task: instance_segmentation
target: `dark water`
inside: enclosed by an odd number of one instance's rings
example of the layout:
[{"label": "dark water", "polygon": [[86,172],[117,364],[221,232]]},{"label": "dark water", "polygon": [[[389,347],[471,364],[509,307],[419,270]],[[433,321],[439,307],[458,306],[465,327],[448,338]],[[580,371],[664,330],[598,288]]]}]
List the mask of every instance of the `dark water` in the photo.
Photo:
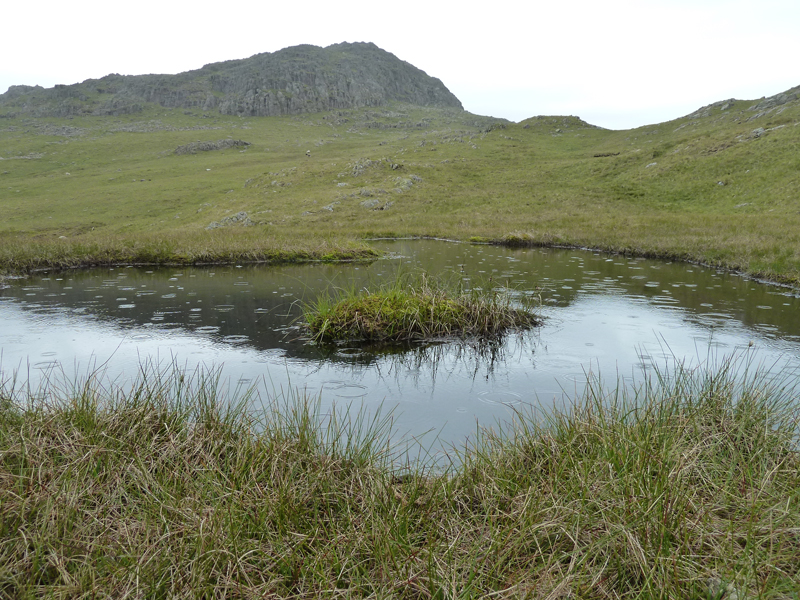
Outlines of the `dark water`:
[{"label": "dark water", "polygon": [[[16,371],[18,380],[29,379],[33,387],[52,369],[80,375],[98,367],[116,381],[133,376],[144,359],[187,367],[217,365],[230,388],[256,385],[270,393],[299,387],[320,395],[325,408],[337,403],[395,408],[398,432],[416,435],[434,428],[444,441],[459,442],[481,425],[507,418],[513,409],[533,403],[560,404],[583,389],[589,376],[599,373],[612,385],[620,378],[635,380],[676,359],[693,364],[735,353],[750,355],[755,362],[794,366],[800,363],[800,300],[795,292],[704,267],[568,250],[513,249],[418,240],[374,243],[379,248],[395,255],[368,265],[238,266],[154,269],[120,268],[34,275],[0,290],[0,342],[4,377]],[[298,326],[299,304],[332,286],[363,286],[394,278],[398,270],[420,269],[463,280],[466,285],[504,287],[517,296],[541,297],[544,325],[531,332],[507,337],[502,346],[490,348],[446,342],[412,349],[369,350],[356,345],[323,349],[308,343]]]}]

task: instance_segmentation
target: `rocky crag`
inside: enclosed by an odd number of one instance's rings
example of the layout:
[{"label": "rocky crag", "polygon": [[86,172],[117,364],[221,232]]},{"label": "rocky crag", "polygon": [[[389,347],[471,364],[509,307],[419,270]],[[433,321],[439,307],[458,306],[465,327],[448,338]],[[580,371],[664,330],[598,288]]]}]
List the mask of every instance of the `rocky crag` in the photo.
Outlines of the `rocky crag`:
[{"label": "rocky crag", "polygon": [[140,112],[150,104],[166,107],[245,116],[273,116],[362,107],[379,107],[396,101],[422,106],[463,108],[459,100],[438,80],[371,43],[341,43],[322,48],[310,45],[291,47],[272,53],[257,54],[249,58],[209,64],[200,69],[175,75],[144,75],[126,76],[113,74],[71,85],[60,85],[46,89],[39,86],[13,86],[0,97],[0,116],[32,116],[119,115]]}]

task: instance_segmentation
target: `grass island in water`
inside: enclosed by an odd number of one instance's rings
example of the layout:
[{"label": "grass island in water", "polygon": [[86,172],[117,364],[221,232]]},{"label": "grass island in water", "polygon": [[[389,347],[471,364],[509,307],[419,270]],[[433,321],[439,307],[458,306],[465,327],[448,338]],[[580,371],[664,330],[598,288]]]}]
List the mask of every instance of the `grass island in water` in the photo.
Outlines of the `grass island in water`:
[{"label": "grass island in water", "polygon": [[367,289],[346,291],[336,300],[327,295],[304,307],[306,324],[315,342],[333,342],[351,340],[370,342],[408,342],[455,337],[493,337],[510,331],[533,327],[540,322],[528,306],[517,306],[509,295],[493,289],[454,287],[422,274],[416,281],[407,277],[398,277],[394,283],[371,290]]}]

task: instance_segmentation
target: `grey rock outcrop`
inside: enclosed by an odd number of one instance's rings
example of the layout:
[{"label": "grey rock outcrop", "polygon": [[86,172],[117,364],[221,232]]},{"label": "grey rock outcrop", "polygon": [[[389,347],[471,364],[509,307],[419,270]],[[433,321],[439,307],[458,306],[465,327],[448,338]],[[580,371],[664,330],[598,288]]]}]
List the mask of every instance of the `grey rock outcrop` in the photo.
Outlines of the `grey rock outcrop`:
[{"label": "grey rock outcrop", "polygon": [[796,100],[800,97],[800,85],[794,88],[767,98],[763,99],[751,107],[747,110],[756,111],[766,110],[787,104],[789,102]]},{"label": "grey rock outcrop", "polygon": [[224,218],[220,221],[211,223],[204,229],[209,230],[235,225],[246,226],[253,226],[255,224],[250,218],[247,212],[242,211],[235,214]]},{"label": "grey rock outcrop", "polygon": [[[798,86],[770,97],[763,98],[746,110],[755,112],[760,111],[764,112],[796,100],[800,99],[800,86]],[[686,118],[701,118],[711,116],[715,111],[722,112],[731,109],[737,100],[733,98],[720,101],[703,107],[692,113],[686,116]]]},{"label": "grey rock outcrop", "polygon": [[247,147],[251,143],[240,140],[224,139],[213,142],[195,142],[177,147],[174,153],[179,155],[188,154],[195,154],[198,152],[212,151],[235,147]]},{"label": "grey rock outcrop", "polygon": [[379,107],[395,101],[414,105],[463,108],[459,100],[438,80],[371,43],[341,43],[322,48],[310,45],[295,46],[272,53],[257,54],[249,58],[209,64],[200,69],[175,75],[149,75],[125,76],[114,74],[72,85],[60,85],[50,88],[14,86],[0,96],[0,106],[17,114],[30,114],[36,116],[66,116],[82,114],[111,115],[136,113],[149,103],[164,107],[214,111],[227,115],[271,116],[363,107]]},{"label": "grey rock outcrop", "polygon": [[710,116],[715,111],[723,112],[730,109],[735,103],[736,99],[732,98],[725,100],[719,101],[700,108],[696,111],[686,116],[686,118],[702,118]]}]

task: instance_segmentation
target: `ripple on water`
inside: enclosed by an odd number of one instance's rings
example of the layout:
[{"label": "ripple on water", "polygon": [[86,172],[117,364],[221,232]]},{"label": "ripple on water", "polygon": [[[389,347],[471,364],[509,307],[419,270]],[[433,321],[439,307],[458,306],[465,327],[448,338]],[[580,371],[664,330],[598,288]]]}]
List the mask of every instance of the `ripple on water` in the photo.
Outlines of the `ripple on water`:
[{"label": "ripple on water", "polygon": [[357,347],[352,348],[341,348],[337,350],[336,355],[346,358],[356,358],[362,356],[366,354],[363,350]]},{"label": "ripple on water", "polygon": [[477,394],[477,397],[479,401],[486,404],[511,406],[522,404],[522,396],[516,392],[506,391],[485,391]]},{"label": "ripple on water", "polygon": [[223,337],[222,340],[224,342],[234,344],[240,344],[248,341],[250,336],[244,335],[229,335]]},{"label": "ripple on water", "polygon": [[697,315],[692,320],[701,325],[716,327],[730,323],[733,319],[728,315],[713,313],[708,313],[701,315]]},{"label": "ripple on water", "polygon": [[214,307],[214,311],[215,310],[219,312],[229,312],[234,310],[235,306],[233,305],[218,305]]},{"label": "ripple on water", "polygon": [[[544,368],[545,372],[561,372],[568,369],[575,368],[580,368],[582,362],[580,359],[573,357],[543,356],[538,362],[539,366]],[[538,368],[536,372],[541,372],[543,368]]]},{"label": "ripple on water", "polygon": [[586,372],[575,372],[569,373],[563,376],[564,379],[575,383],[579,383],[584,384],[589,381],[590,377]]},{"label": "ripple on water", "polygon": [[730,347],[731,346],[727,343],[718,341],[711,341],[708,343],[708,347],[711,348],[721,349]]},{"label": "ripple on water", "polygon": [[343,398],[360,398],[366,396],[368,391],[366,386],[353,382],[334,380],[323,382],[323,389],[329,390],[334,392],[335,396]]},{"label": "ripple on water", "polygon": [[578,292],[587,292],[602,291],[606,288],[602,284],[584,283],[582,287]]},{"label": "ripple on water", "polygon": [[683,322],[677,320],[673,321],[660,321],[657,323],[659,327],[666,329],[672,329],[677,330],[682,329],[686,326]]},{"label": "ripple on water", "polygon": [[33,364],[33,368],[39,370],[50,370],[59,367],[61,363],[57,360],[51,360],[49,361],[41,361]]},{"label": "ripple on water", "polygon": [[201,333],[216,333],[220,330],[220,326],[203,326],[195,328],[195,331]]},{"label": "ripple on water", "polygon": [[258,356],[254,360],[254,362],[264,364],[284,364],[284,355],[283,351],[272,349],[274,350],[264,351],[260,352]]}]

